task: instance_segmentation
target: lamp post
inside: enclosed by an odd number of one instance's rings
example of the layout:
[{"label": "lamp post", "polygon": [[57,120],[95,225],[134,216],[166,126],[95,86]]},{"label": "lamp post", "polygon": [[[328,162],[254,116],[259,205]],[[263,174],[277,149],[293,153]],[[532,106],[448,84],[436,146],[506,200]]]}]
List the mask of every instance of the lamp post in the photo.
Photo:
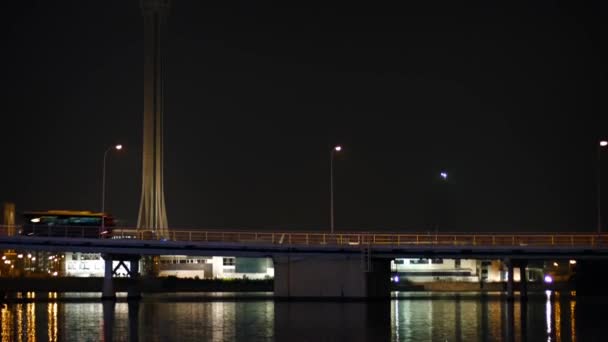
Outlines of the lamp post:
[{"label": "lamp post", "polygon": [[[442,221],[445,222],[447,215],[447,200],[446,195],[447,191],[442,191],[442,185],[440,185],[438,191],[438,195],[437,204],[439,208],[439,212],[435,229],[435,234],[437,235],[439,230],[439,226]],[[441,183],[447,183],[448,179],[448,173],[446,170],[442,170],[439,175]]]},{"label": "lamp post", "polygon": [[334,176],[333,165],[334,157],[336,153],[341,151],[342,149],[341,145],[336,145],[335,147],[331,149],[330,154],[330,231],[332,235],[334,232],[334,182],[333,180]]},{"label": "lamp post", "polygon": [[113,149],[118,151],[122,149],[123,146],[120,144],[112,146],[111,146],[106,149],[104,153],[103,161],[102,184],[102,189],[101,212],[101,231],[100,233],[104,231],[104,223],[105,211],[105,191],[106,169],[106,161],[108,152]]},{"label": "lamp post", "polygon": [[597,149],[597,228],[598,234],[601,233],[601,227],[602,223],[601,216],[601,155],[602,149],[608,146],[608,140],[600,140]]}]

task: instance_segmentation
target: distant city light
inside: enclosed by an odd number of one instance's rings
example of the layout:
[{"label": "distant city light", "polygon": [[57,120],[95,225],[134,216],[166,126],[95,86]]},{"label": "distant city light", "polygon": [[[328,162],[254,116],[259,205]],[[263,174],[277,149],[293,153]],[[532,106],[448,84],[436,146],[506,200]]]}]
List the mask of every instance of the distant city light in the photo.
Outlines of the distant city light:
[{"label": "distant city light", "polygon": [[440,175],[441,178],[445,180],[447,180],[448,176],[448,173],[446,172],[441,172]]},{"label": "distant city light", "polygon": [[604,140],[603,140],[598,144],[603,147],[608,146],[608,141]]},{"label": "distant city light", "polygon": [[545,275],[544,280],[544,282],[549,284],[553,282],[553,278],[549,275]]},{"label": "distant city light", "polygon": [[34,261],[36,260],[36,257],[32,257],[31,260]]},{"label": "distant city light", "polygon": [[395,276],[393,280],[394,280],[395,283],[398,283],[399,281],[399,276]]},{"label": "distant city light", "polygon": [[57,276],[58,274],[58,272],[56,271],[55,272],[54,271],[52,275],[54,276]]},{"label": "distant city light", "polygon": [[338,145],[334,147],[334,149],[336,152],[340,152],[342,149],[343,148],[339,145]]},{"label": "distant city light", "polygon": [[18,254],[17,257],[18,258],[20,259],[23,258],[23,254]]},{"label": "distant city light", "polygon": [[32,218],[30,221],[33,223],[38,223],[40,222],[40,218]]},{"label": "distant city light", "polygon": [[557,262],[553,262],[553,266],[558,267],[558,263]]},{"label": "distant city light", "polygon": [[117,150],[120,150],[124,147],[120,144],[119,144],[115,146],[116,151]]},{"label": "distant city light", "polygon": [[569,262],[572,266],[573,265],[577,263],[576,260],[569,260]]}]

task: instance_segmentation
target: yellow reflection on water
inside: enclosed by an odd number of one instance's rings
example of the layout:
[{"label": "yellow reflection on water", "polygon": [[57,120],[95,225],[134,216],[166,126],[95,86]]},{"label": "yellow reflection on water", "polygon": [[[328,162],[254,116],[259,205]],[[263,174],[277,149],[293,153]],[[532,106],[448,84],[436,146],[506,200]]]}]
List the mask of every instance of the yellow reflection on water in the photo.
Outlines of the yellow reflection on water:
[{"label": "yellow reflection on water", "polygon": [[18,304],[16,305],[17,323],[17,341],[21,342],[22,341],[23,333],[23,304]]},{"label": "yellow reflection on water", "polygon": [[1,328],[2,332],[2,342],[10,342],[14,341],[13,331],[12,327],[13,317],[13,311],[9,310],[7,306],[3,306],[1,310],[2,324]]},{"label": "yellow reflection on water", "polygon": [[576,309],[576,301],[571,299],[570,304],[570,316],[571,340],[572,342],[576,342],[576,321],[575,317]]},{"label": "yellow reflection on water", "polygon": [[32,341],[32,342],[36,341],[36,321],[35,304],[33,303],[28,303],[26,306],[26,312],[27,336],[27,340],[28,342]]},{"label": "yellow reflection on water", "polygon": [[513,323],[513,333],[515,337],[516,341],[521,341],[523,338],[525,332],[523,331],[522,330],[522,310],[525,310],[524,309],[520,302],[513,303],[513,305],[511,308],[513,311],[514,322]]},{"label": "yellow reflection on water", "polygon": [[57,340],[57,334],[58,330],[57,317],[58,314],[57,309],[57,303],[55,302],[53,303],[48,303],[47,311],[48,319],[48,341],[51,342],[56,342]]}]

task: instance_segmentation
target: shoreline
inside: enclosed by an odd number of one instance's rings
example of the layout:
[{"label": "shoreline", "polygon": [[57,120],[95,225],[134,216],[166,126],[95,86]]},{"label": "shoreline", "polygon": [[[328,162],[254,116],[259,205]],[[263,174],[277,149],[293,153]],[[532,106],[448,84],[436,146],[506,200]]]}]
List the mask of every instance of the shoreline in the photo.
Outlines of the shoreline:
[{"label": "shoreline", "polygon": [[[272,279],[261,280],[241,279],[228,280],[218,279],[183,279],[172,277],[142,277],[138,279],[122,278],[114,278],[114,287],[117,292],[125,292],[134,288],[145,294],[187,292],[197,293],[226,292],[238,293],[249,292],[274,292],[274,283]],[[53,292],[64,293],[68,292],[81,293],[97,293],[102,291],[103,278],[99,277],[84,278],[72,277],[46,277],[36,278],[24,277],[6,278],[0,277],[0,292],[7,294],[34,292]],[[391,283],[390,288],[391,292],[397,291],[403,292],[506,292],[506,282],[483,283],[438,281],[425,283]],[[552,284],[538,283],[528,283],[528,292],[540,292],[548,290],[561,291],[575,291],[575,284],[565,282]],[[514,290],[518,291],[519,283],[515,283]]]}]

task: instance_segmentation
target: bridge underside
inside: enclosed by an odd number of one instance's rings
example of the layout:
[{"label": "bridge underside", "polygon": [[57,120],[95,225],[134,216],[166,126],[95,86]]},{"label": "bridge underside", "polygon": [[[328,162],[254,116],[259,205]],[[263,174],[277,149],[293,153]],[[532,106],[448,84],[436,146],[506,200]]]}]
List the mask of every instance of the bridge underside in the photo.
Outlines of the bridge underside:
[{"label": "bridge underside", "polygon": [[275,275],[274,282],[274,297],[290,299],[302,298],[307,299],[314,298],[359,299],[390,298],[390,259],[372,259],[366,260],[364,256],[345,256],[337,255],[321,256],[317,255],[301,256],[291,256],[279,256],[274,258]]}]

